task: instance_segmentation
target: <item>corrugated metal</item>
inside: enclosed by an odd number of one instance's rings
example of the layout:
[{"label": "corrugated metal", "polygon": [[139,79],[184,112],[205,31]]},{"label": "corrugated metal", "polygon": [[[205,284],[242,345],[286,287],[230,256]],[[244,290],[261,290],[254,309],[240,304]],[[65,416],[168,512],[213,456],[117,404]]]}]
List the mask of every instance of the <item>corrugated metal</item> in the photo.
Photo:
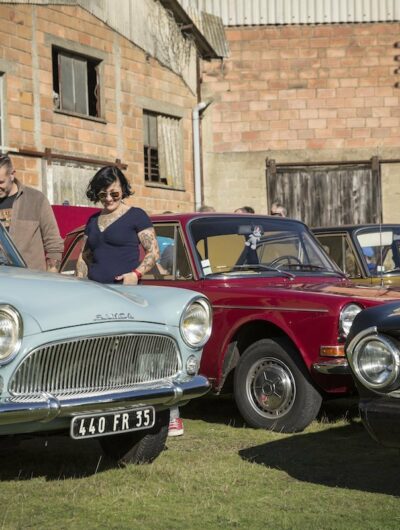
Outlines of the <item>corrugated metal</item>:
[{"label": "corrugated metal", "polygon": [[221,17],[225,26],[260,25],[295,24],[349,23],[388,22],[400,21],[400,0],[178,0],[185,9],[194,6],[198,9]]},{"label": "corrugated metal", "polygon": [[219,57],[229,57],[229,48],[225,33],[222,19],[220,17],[204,12],[201,13],[202,27],[202,31],[205,37],[212,46],[217,53]]},{"label": "corrugated metal", "polygon": [[0,3],[9,4],[27,4],[46,5],[50,4],[69,5],[76,5],[78,4],[78,0],[11,0],[13,1],[7,0],[0,0]]}]

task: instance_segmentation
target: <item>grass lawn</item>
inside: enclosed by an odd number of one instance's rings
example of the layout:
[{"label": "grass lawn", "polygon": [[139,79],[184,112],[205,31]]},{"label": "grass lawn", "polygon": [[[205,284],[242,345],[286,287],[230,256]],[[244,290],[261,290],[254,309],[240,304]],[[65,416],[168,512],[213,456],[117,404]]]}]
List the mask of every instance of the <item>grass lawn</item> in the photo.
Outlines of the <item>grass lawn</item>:
[{"label": "grass lawn", "polygon": [[101,451],[95,441],[73,442],[67,438],[53,437],[48,440],[28,440],[9,452],[3,450],[0,459],[0,529],[44,529],[180,529],[316,529],[400,529],[400,472],[399,451],[383,448],[370,439],[360,423],[354,406],[348,409],[349,402],[331,403],[325,406],[324,414],[305,431],[295,435],[284,435],[252,429],[244,426],[230,398],[206,398],[188,405],[181,411],[185,421],[185,436],[168,440],[166,451],[151,465],[115,468],[103,459]]}]

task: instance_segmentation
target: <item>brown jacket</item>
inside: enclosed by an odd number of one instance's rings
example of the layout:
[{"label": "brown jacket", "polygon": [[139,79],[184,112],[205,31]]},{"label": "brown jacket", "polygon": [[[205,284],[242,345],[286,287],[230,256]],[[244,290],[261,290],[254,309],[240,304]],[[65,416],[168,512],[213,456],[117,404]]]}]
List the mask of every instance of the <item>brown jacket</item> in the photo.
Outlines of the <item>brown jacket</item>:
[{"label": "brown jacket", "polygon": [[19,181],[15,179],[18,189],[17,195],[13,204],[9,233],[29,268],[42,270],[46,270],[46,258],[57,260],[61,260],[63,249],[63,241],[60,235],[56,220],[48,199],[44,196],[42,192],[33,188],[25,186]]}]

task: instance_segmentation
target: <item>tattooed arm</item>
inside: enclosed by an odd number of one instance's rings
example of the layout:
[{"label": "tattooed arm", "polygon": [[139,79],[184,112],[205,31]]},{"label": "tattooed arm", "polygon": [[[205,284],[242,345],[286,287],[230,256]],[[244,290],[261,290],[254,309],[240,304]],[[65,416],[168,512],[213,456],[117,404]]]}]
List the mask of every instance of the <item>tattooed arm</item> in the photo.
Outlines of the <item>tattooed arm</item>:
[{"label": "tattooed arm", "polygon": [[[148,228],[138,233],[139,239],[145,251],[145,256],[143,260],[137,268],[138,271],[143,275],[152,269],[155,265],[160,256],[159,249],[154,228]],[[123,284],[136,285],[138,282],[138,277],[133,271],[116,277],[117,280],[123,280]]]},{"label": "tattooed arm", "polygon": [[88,266],[92,260],[92,256],[91,251],[86,244],[87,240],[87,236],[83,237],[82,249],[78,258],[76,266],[76,276],[80,278],[88,278]]},{"label": "tattooed arm", "polygon": [[149,228],[142,231],[138,234],[139,239],[145,251],[145,256],[141,264],[137,268],[138,271],[144,275],[149,271],[155,266],[156,262],[160,257],[160,253],[158,244],[154,228]]}]

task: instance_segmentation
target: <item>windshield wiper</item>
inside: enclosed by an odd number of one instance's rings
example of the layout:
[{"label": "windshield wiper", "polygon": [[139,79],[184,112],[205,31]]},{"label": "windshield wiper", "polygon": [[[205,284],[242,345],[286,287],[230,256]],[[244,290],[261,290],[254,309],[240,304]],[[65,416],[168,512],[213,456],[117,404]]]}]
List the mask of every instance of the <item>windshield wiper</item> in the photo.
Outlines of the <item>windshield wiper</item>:
[{"label": "windshield wiper", "polygon": [[262,264],[246,264],[242,265],[234,265],[231,270],[238,269],[247,269],[251,270],[253,269],[257,270],[261,270],[277,272],[281,274],[290,278],[294,278],[296,276],[288,271],[284,271],[281,269]]},{"label": "windshield wiper", "polygon": [[347,278],[347,276],[344,272],[336,270],[328,269],[326,267],[318,265],[312,264],[298,263],[294,263],[296,264],[291,264],[285,265],[291,268],[301,270],[319,271],[323,271],[330,274],[335,274],[340,276],[344,278]]},{"label": "windshield wiper", "polygon": [[[400,267],[396,267],[394,268],[389,270],[381,271],[379,271],[383,274],[386,274],[400,271]],[[376,273],[376,277],[379,277],[380,275],[380,273]]]}]

